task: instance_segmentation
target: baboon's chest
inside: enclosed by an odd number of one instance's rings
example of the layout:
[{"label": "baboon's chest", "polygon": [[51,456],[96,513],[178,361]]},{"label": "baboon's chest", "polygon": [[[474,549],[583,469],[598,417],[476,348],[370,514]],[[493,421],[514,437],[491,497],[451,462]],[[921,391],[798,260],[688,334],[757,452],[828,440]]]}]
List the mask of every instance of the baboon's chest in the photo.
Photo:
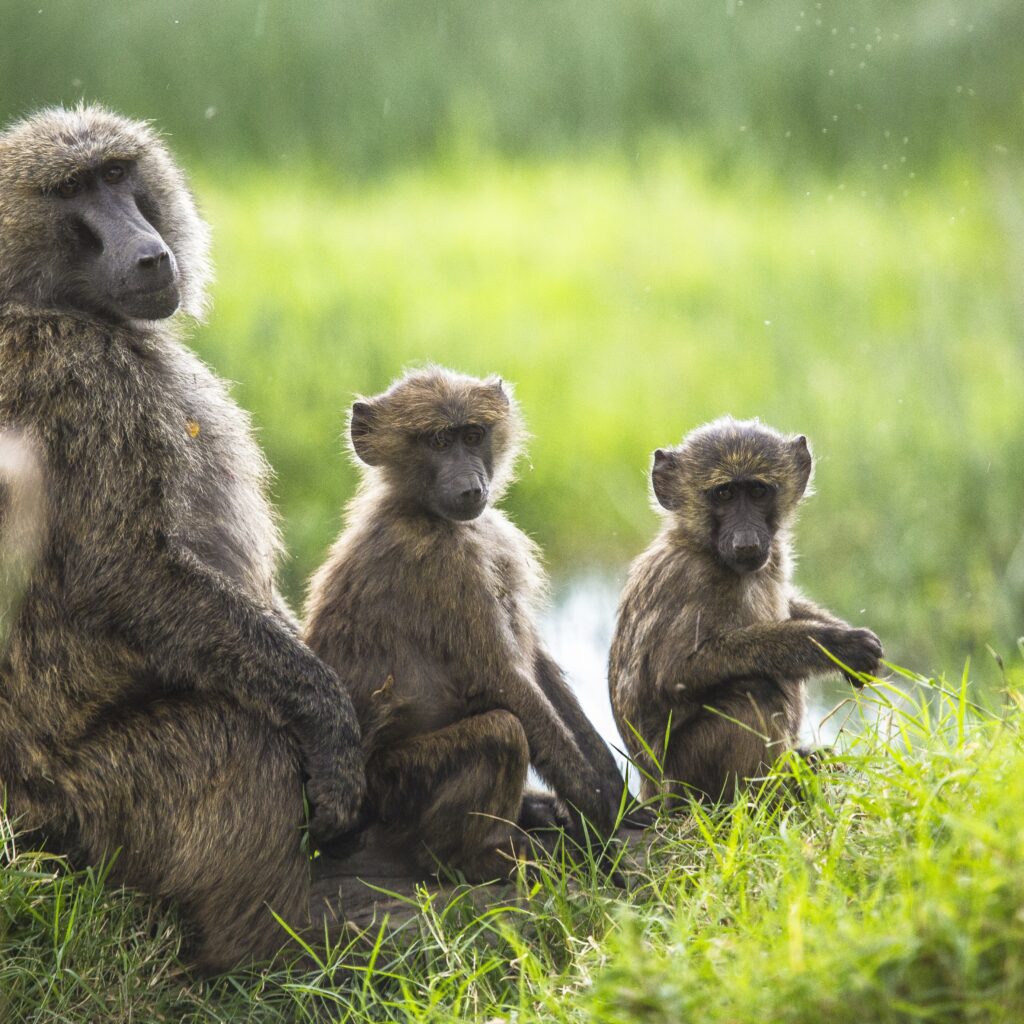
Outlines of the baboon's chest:
[{"label": "baboon's chest", "polygon": [[247,419],[224,392],[220,383],[200,364],[185,373],[166,373],[164,390],[153,423],[170,455],[164,480],[164,497],[171,535],[205,562],[224,573],[260,599],[270,599],[277,532],[263,492],[265,464],[250,435]]},{"label": "baboon's chest", "polygon": [[525,654],[532,659],[532,651],[523,651],[532,636],[529,626],[531,616],[529,605],[532,595],[530,583],[524,578],[516,561],[503,552],[492,552],[480,559],[479,568],[481,575],[480,590],[490,594],[493,605],[495,640],[508,646],[510,655],[515,656]]},{"label": "baboon's chest", "polygon": [[789,617],[788,604],[785,587],[774,581],[761,581],[755,578],[748,578],[741,581],[725,614],[729,628],[740,628],[766,622],[781,621]]}]

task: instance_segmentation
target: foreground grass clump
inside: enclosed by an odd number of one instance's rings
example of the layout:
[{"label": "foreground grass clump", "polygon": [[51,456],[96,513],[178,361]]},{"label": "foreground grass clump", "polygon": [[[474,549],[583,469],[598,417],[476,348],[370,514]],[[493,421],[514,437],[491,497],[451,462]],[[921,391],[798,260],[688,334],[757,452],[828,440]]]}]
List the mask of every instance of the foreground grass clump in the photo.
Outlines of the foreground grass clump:
[{"label": "foreground grass clump", "polygon": [[177,967],[174,923],[142,909],[127,896],[103,891],[94,875],[68,875],[6,835],[0,877],[0,1021],[493,1021],[708,1022],[1019,1021],[1024,1010],[1024,754],[1016,694],[998,714],[971,705],[965,678],[961,689],[911,679],[913,702],[884,684],[849,706],[865,729],[843,741],[832,770],[811,775],[800,763],[783,764],[766,786],[804,794],[709,812],[659,825],[660,838],[633,874],[629,895],[610,889],[595,872],[567,887],[552,865],[534,886],[530,913],[512,909],[481,916],[434,907],[423,895],[428,937],[406,954],[392,956],[383,945],[358,964],[338,949],[315,971],[248,972],[207,984],[193,981]]},{"label": "foreground grass clump", "polygon": [[952,696],[910,711],[893,709],[881,728],[858,738],[836,764],[844,770],[834,777],[797,773],[810,798],[804,804],[756,810],[741,807],[717,820],[699,820],[687,845],[690,877],[684,882],[670,869],[668,884],[653,880],[652,900],[626,913],[598,956],[585,1004],[599,1021],[791,1021],[1020,1020],[1024,1007],[1024,830],[1021,738],[1015,716],[981,725]]}]

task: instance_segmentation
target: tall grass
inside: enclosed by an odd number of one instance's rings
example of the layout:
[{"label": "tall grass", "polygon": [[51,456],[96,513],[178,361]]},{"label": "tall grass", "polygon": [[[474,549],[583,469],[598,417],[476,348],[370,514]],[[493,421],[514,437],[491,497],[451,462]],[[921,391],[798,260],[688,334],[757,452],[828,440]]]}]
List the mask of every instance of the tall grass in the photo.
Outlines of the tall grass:
[{"label": "tall grass", "polygon": [[515,156],[614,146],[627,153],[652,129],[676,130],[726,159],[744,155],[781,164],[893,164],[905,156],[917,171],[951,152],[1020,147],[1019,39],[1024,37],[1024,10],[1016,0],[921,0],[909,4],[884,0],[718,0],[714,3],[601,0],[438,0],[422,4],[403,0],[219,0],[150,0],[130,5],[59,0],[35,3],[0,0],[0,121],[43,103],[98,97],[134,115],[156,118],[193,157],[252,160],[295,168],[315,164],[362,174],[436,158],[470,141]]},{"label": "tall grass", "polygon": [[[381,945],[369,961],[329,955],[317,969],[242,973],[211,983],[196,983],[176,967],[174,925],[116,893],[103,892],[94,876],[68,876],[37,855],[21,852],[8,831],[0,855],[0,1011],[5,1021],[394,1021],[645,1022],[768,1020],[782,1022],[1018,1021],[1024,1009],[1024,815],[1024,752],[1018,723],[1019,689],[987,710],[972,702],[966,673],[962,679],[930,680],[907,675],[911,698],[885,683],[865,692],[842,712],[861,719],[858,730],[846,729],[831,763],[815,775],[798,762],[781,762],[759,799],[661,822],[651,852],[626,857],[629,891],[613,889],[594,868],[567,881],[557,864],[542,865],[528,907],[480,913],[447,910],[423,895],[424,937],[398,957]],[[1013,662],[1016,686],[1024,677],[1017,659]]]},{"label": "tall grass", "polygon": [[199,351],[232,380],[242,405],[252,409],[272,462],[291,557],[284,578],[294,599],[337,530],[341,505],[355,485],[340,435],[353,393],[377,391],[405,366],[435,359],[473,373],[497,372],[515,384],[535,439],[508,502],[514,517],[542,543],[559,578],[598,568],[618,576],[658,526],[647,504],[650,453],[706,419],[729,412],[808,434],[818,458],[816,487],[798,529],[799,579],[813,595],[881,634],[892,657],[927,671],[974,654],[978,677],[1000,682],[986,645],[1005,653],[1021,631],[1024,584],[1024,349],[1021,325],[1021,179],[1007,168],[952,164],[932,180],[908,179],[896,194],[861,188],[857,179],[806,176],[786,182],[754,166],[727,175],[689,148],[655,140],[633,156],[513,164],[482,158],[347,187],[330,178],[247,172],[230,177],[200,174],[197,188],[214,225],[219,276],[212,320],[194,339]]}]

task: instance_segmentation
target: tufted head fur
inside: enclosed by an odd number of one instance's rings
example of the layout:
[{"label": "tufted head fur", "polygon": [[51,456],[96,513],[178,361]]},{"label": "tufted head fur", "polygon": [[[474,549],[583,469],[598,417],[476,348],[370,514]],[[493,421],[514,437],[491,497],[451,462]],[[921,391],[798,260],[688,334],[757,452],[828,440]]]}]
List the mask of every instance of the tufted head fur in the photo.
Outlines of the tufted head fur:
[{"label": "tufted head fur", "polygon": [[400,486],[407,466],[423,438],[472,424],[487,427],[490,433],[493,462],[490,489],[491,501],[499,499],[514,477],[514,465],[525,440],[525,428],[510,386],[496,376],[480,379],[432,365],[409,373],[397,380],[382,394],[371,398],[361,397],[353,406],[349,421],[350,444],[355,459],[373,474],[382,474],[387,483]]},{"label": "tufted head fur", "polygon": [[81,104],[72,109],[57,107],[44,109],[9,126],[0,135],[0,301],[13,301],[40,308],[60,307],[62,263],[53,256],[67,247],[53,216],[50,193],[71,176],[96,169],[103,162],[113,160],[132,161],[145,188],[153,225],[173,254],[179,266],[181,309],[200,319],[206,308],[206,290],[211,277],[208,228],[199,216],[183,175],[153,128],[145,122],[128,120],[100,106]]}]

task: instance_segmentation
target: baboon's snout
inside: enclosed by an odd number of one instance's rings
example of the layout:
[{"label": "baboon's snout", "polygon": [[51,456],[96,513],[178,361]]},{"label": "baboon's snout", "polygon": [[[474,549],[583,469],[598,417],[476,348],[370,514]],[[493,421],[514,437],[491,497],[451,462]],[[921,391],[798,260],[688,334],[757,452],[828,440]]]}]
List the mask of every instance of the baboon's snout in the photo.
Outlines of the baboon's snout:
[{"label": "baboon's snout", "polygon": [[156,236],[144,240],[139,244],[134,255],[134,278],[140,290],[158,290],[176,283],[177,271],[173,255],[160,237]]},{"label": "baboon's snout", "polygon": [[741,529],[734,534],[732,540],[732,557],[737,566],[744,571],[751,571],[761,568],[767,560],[769,547],[765,539],[754,529]]},{"label": "baboon's snout", "polygon": [[467,474],[453,482],[451,503],[453,507],[454,517],[461,520],[467,520],[475,518],[480,515],[486,506],[488,495],[487,481],[477,474]]}]

